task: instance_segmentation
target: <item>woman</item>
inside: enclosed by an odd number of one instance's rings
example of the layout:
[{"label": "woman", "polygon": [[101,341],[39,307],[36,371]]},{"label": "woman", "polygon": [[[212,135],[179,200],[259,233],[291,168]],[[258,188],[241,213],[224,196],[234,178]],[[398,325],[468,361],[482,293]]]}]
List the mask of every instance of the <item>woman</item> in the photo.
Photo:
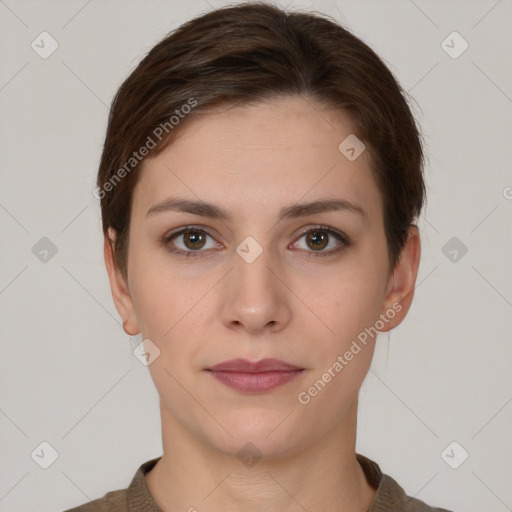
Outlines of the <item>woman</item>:
[{"label": "woman", "polygon": [[114,491],[72,511],[223,511],[442,511],[411,497],[372,460],[355,452],[358,394],[371,362],[377,333],[388,331],[402,322],[411,306],[420,257],[420,240],[416,224],[424,199],[422,140],[403,92],[386,66],[368,46],[336,23],[318,15],[285,12],[268,4],[244,4],[213,11],[186,23],[154,47],[123,84],[113,101],[95,193],[101,202],[106,264],[114,301],[128,335],[142,335],[141,353],[159,393],[164,455],[141,465],[127,489]]}]

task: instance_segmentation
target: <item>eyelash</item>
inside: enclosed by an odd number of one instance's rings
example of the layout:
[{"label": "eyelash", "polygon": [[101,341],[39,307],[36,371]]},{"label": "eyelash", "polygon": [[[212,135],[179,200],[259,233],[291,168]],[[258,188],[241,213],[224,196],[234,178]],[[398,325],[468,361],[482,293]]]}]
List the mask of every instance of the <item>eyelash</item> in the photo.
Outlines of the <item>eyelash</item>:
[{"label": "eyelash", "polygon": [[[328,251],[308,251],[310,256],[321,257],[333,256],[345,248],[351,245],[350,239],[343,233],[324,225],[319,225],[302,232],[295,241],[300,240],[303,236],[315,231],[319,231],[324,232],[338,240],[342,245]],[[165,236],[162,240],[162,242],[170,252],[187,257],[203,257],[200,253],[207,252],[203,250],[191,251],[185,251],[171,247],[170,243],[174,238],[191,231],[197,231],[213,238],[208,232],[201,228],[196,226],[187,226],[177,232]]]}]

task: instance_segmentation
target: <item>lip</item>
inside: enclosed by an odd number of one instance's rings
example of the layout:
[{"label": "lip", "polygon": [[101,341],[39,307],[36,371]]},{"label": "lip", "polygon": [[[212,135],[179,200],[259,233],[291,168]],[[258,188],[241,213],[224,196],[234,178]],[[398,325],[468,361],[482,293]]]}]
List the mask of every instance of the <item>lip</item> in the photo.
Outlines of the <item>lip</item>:
[{"label": "lip", "polygon": [[212,376],[224,384],[239,391],[253,393],[266,392],[281,386],[289,382],[300,375],[304,369],[276,359],[264,359],[259,361],[253,362],[243,359],[232,359],[218,364],[208,369]]},{"label": "lip", "polygon": [[243,359],[238,358],[222,362],[207,369],[214,371],[225,371],[245,373],[257,373],[266,372],[302,370],[303,369],[280,360],[274,359],[263,359],[259,361],[253,362]]}]

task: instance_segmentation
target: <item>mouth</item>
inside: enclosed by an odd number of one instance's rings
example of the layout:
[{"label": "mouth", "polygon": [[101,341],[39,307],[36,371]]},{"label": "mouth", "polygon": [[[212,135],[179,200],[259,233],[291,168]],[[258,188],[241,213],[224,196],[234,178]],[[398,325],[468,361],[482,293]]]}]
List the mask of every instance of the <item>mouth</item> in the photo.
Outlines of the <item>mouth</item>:
[{"label": "mouth", "polygon": [[306,369],[275,359],[264,359],[256,362],[252,362],[242,359],[233,359],[235,360],[226,361],[207,369],[212,376],[227,386],[242,392],[255,393],[266,392],[281,386],[289,382],[299,376]]}]

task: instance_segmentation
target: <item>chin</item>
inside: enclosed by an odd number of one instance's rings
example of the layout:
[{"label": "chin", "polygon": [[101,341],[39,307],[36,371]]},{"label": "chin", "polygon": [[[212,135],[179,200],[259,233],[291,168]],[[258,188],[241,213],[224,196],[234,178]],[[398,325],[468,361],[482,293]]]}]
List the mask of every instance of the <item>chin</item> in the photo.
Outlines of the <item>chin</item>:
[{"label": "chin", "polygon": [[274,459],[288,454],[298,448],[300,441],[297,435],[298,431],[294,426],[293,414],[288,417],[282,412],[257,409],[236,410],[236,415],[230,418],[225,414],[223,424],[229,435],[223,430],[217,431],[219,435],[210,440],[211,444],[220,451],[239,458],[246,456],[255,458],[263,456],[268,459]]}]

